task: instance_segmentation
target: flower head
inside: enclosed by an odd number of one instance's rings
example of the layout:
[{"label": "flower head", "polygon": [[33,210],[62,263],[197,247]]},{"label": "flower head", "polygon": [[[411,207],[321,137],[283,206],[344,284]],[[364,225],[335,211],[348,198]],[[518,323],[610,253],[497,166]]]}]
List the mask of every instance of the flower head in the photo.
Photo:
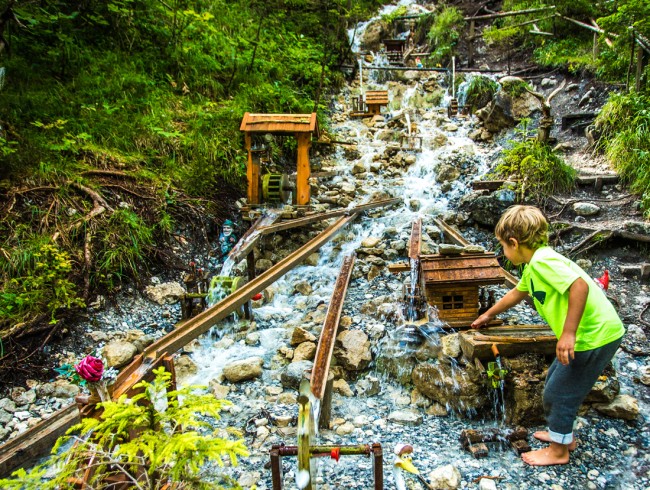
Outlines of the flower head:
[{"label": "flower head", "polygon": [[88,355],[77,364],[74,366],[77,373],[85,380],[89,382],[96,382],[100,380],[104,372],[104,365],[101,359]]}]

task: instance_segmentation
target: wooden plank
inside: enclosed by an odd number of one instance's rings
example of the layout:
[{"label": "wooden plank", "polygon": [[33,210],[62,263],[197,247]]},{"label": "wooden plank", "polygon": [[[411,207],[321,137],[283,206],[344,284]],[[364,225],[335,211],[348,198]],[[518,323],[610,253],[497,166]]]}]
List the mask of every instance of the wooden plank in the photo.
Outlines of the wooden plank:
[{"label": "wooden plank", "polygon": [[[554,354],[557,341],[555,336],[547,325],[511,325],[500,327],[492,327],[479,330],[473,330],[462,332],[460,336],[460,344],[463,354],[469,359],[491,360],[495,357],[491,349],[494,343],[503,357],[509,357],[523,353],[538,353],[548,355]],[[513,338],[520,339],[513,342]],[[480,340],[486,338],[490,340]]]},{"label": "wooden plank", "polygon": [[58,438],[62,435],[71,427],[80,422],[79,410],[76,404],[70,404],[61,409],[32,427],[28,430],[0,446],[0,477],[8,476],[11,471],[19,467],[25,467],[33,460],[49,452]]}]

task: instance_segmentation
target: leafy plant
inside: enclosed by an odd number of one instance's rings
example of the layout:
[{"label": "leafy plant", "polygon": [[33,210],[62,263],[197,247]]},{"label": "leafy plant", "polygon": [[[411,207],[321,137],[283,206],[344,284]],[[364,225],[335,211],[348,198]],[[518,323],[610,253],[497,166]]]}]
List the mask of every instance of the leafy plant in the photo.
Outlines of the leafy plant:
[{"label": "leafy plant", "polygon": [[519,133],[523,140],[513,142],[512,147],[504,150],[501,158],[493,173],[498,177],[517,181],[516,189],[520,202],[528,198],[538,201],[542,201],[547,197],[557,192],[567,191],[573,187],[576,171],[564,162],[562,158],[555,154],[550,147],[534,138],[528,137],[528,121],[524,120],[523,127]]},{"label": "leafy plant", "polygon": [[471,113],[487,105],[492,99],[498,88],[497,82],[485,76],[474,76],[468,81],[464,101],[459,101],[462,105],[469,106]]},{"label": "leafy plant", "polygon": [[[226,431],[239,439],[224,437],[222,430],[214,428],[210,420],[218,421],[223,407],[231,404],[228,400],[217,400],[213,395],[202,393],[202,387],[191,386],[176,390],[170,390],[171,374],[160,368],[154,370],[155,378],[153,382],[141,382],[134,386],[142,391],[128,400],[124,394],[118,401],[108,401],[97,404],[103,411],[100,418],[85,418],[57,441],[50,460],[28,471],[21,469],[13,473],[13,478],[0,480],[0,487],[7,489],[39,488],[45,490],[71,488],[70,481],[86,472],[89,479],[86,483],[93,488],[106,488],[106,478],[118,475],[126,478],[128,483],[141,490],[159,490],[168,484],[177,489],[238,489],[240,485],[217,469],[224,466],[224,457],[234,466],[238,464],[238,459],[249,455],[240,434],[230,427]],[[57,470],[49,480],[46,474],[51,467]]]},{"label": "leafy plant", "polygon": [[633,92],[628,94],[611,94],[609,99],[597,117],[595,123],[596,129],[602,133],[598,146],[605,154],[607,158],[625,181],[630,183],[632,190],[641,194],[642,204],[646,216],[650,217],[650,95]]},{"label": "leafy plant", "polygon": [[69,275],[72,270],[73,264],[68,253],[59,249],[56,245],[49,243],[42,245],[38,251],[33,253],[34,266],[25,270],[24,275],[10,279],[5,283],[4,288],[0,296],[0,323],[26,321],[37,315],[48,315],[51,323],[57,323],[56,316],[59,309],[85,306],[83,300],[78,297],[75,284],[69,280]]},{"label": "leafy plant", "polygon": [[452,54],[465,26],[465,22],[462,13],[458,8],[445,6],[440,13],[434,14],[434,19],[428,33],[428,39],[432,47],[434,48],[429,58],[431,62],[441,64],[450,61]]}]

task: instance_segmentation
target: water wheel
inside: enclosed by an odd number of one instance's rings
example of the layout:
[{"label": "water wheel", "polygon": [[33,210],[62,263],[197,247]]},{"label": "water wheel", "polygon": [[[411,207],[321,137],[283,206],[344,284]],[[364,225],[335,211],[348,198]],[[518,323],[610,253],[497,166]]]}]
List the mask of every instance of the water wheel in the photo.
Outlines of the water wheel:
[{"label": "water wheel", "polygon": [[[239,276],[232,277],[228,276],[213,276],[210,282],[210,286],[208,295],[210,304],[214,304],[220,301],[230,294],[237,290],[246,283],[246,278]],[[251,309],[250,300],[233,312],[240,319],[251,319]]]},{"label": "water wheel", "polygon": [[262,178],[262,193],[264,202],[276,202],[287,203],[290,197],[292,188],[290,185],[287,175],[283,174],[270,173],[264,175]]}]

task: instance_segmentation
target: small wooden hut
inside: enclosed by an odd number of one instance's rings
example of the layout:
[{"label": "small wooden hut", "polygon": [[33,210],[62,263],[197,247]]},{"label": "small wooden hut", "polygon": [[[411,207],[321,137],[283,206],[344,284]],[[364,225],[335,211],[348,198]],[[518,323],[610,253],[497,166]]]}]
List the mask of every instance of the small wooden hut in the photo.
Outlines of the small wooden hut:
[{"label": "small wooden hut", "polygon": [[479,287],[502,283],[506,280],[504,273],[493,253],[484,252],[482,253],[465,253],[458,255],[425,255],[420,257],[420,272],[426,298],[429,304],[437,307],[439,318],[453,327],[467,327],[479,314]]},{"label": "small wooden hut", "polygon": [[367,107],[367,113],[373,115],[377,115],[381,113],[381,108],[388,105],[389,101],[388,94],[388,90],[382,91],[367,91],[365,103]]},{"label": "small wooden hut", "polygon": [[407,39],[386,39],[382,41],[386,50],[386,54],[389,64],[396,65],[403,65],[404,54],[407,43]]}]

